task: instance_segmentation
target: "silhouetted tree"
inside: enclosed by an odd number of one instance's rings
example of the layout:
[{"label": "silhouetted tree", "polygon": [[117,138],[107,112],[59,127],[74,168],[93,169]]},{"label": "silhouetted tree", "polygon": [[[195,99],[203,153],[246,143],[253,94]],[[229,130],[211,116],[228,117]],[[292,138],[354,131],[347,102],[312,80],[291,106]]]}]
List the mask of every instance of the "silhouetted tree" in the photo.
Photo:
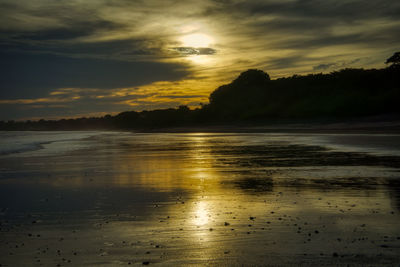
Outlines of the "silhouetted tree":
[{"label": "silhouetted tree", "polygon": [[188,107],[185,105],[180,105],[178,108],[179,111],[182,112],[189,112],[190,111],[189,107]]},{"label": "silhouetted tree", "polygon": [[381,70],[345,69],[327,74],[310,74],[305,76],[295,75],[291,77],[274,80],[269,80],[268,76],[261,71],[253,70],[246,71],[230,84],[220,86],[210,96],[210,103],[207,108],[211,118],[217,118],[223,121],[254,120],[284,118],[302,118],[335,117],[374,115],[385,113],[400,112],[400,108],[396,102],[400,100],[400,68],[390,68]]},{"label": "silhouetted tree", "polygon": [[266,89],[270,81],[270,78],[268,74],[260,70],[251,69],[242,73],[231,83],[226,85],[222,85],[213,92],[211,94],[209,98],[210,104],[208,108],[212,110],[218,118],[229,120],[233,120],[244,117],[247,117],[246,110],[250,110],[262,104],[262,100],[266,98],[267,91]]},{"label": "silhouetted tree", "polygon": [[385,64],[393,64],[390,66],[399,66],[400,64],[400,52],[395,52],[393,55],[386,60]]}]

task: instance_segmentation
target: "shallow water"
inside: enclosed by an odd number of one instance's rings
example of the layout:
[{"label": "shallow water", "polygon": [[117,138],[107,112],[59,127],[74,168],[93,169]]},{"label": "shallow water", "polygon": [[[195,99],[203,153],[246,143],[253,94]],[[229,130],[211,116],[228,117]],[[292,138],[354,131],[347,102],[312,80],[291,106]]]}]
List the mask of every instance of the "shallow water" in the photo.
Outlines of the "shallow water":
[{"label": "shallow water", "polygon": [[400,139],[400,135],[256,134],[214,134],[200,133],[178,134],[148,134],[105,132],[35,132],[13,133],[2,133],[0,164],[0,266],[90,266],[141,265],[145,264],[217,266],[252,265],[349,265],[396,266],[400,264]]}]

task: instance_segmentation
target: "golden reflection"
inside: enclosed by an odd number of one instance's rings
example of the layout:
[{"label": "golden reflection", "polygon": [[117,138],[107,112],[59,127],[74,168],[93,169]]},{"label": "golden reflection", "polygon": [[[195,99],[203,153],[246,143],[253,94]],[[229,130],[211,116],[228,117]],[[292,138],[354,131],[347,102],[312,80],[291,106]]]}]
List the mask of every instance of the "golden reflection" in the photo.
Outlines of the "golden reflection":
[{"label": "golden reflection", "polygon": [[206,203],[202,201],[201,201],[197,203],[194,213],[193,223],[197,226],[202,226],[206,225],[209,221],[209,216]]},{"label": "golden reflection", "polygon": [[[118,156],[113,155],[109,160],[113,165],[113,169],[120,170],[112,175],[112,182],[116,185],[124,187],[140,187],[151,188],[158,191],[169,191],[178,189],[190,190],[195,188],[201,190],[212,185],[215,187],[219,180],[219,175],[214,166],[215,159],[210,150],[211,142],[212,138],[200,133],[198,134],[184,134],[180,136],[182,143],[182,150],[174,150],[172,155],[170,151],[147,151],[128,150],[127,154],[118,153]],[[160,138],[169,138],[165,135]]]},{"label": "golden reflection", "polygon": [[[142,255],[153,255],[160,264],[173,265],[167,255],[174,255],[184,263],[176,265],[190,265],[192,258],[199,265],[221,259],[218,265],[230,258],[238,259],[244,255],[251,255],[249,265],[255,265],[267,255],[301,255],[309,252],[332,255],[332,243],[338,247],[360,238],[366,237],[380,245],[383,236],[394,237],[386,243],[395,247],[399,233],[398,222],[399,214],[395,212],[385,187],[362,189],[347,187],[330,187],[328,191],[322,183],[312,183],[312,178],[301,180],[306,174],[318,178],[317,173],[322,171],[324,179],[338,179],[338,173],[348,174],[348,168],[341,167],[327,168],[281,168],[280,172],[268,174],[266,167],[257,169],[251,163],[251,155],[241,154],[242,159],[250,164],[244,166],[234,162],[215,164],[218,160],[227,158],[227,154],[218,151],[218,147],[229,143],[235,145],[235,136],[199,133],[174,135],[163,134],[135,135],[122,139],[102,156],[96,154],[88,160],[86,155],[77,155],[85,158],[85,165],[75,171],[82,173],[91,166],[94,171],[80,178],[86,186],[124,187],[132,189],[132,195],[152,191],[169,193],[157,199],[150,198],[137,202],[120,202],[121,210],[132,219],[126,221],[113,216],[101,229],[102,238],[94,238],[121,245],[108,248],[112,255],[129,243]],[[360,250],[375,253],[377,249],[387,250],[368,241],[344,248],[340,253],[357,254]],[[271,178],[271,185],[264,188],[251,188],[251,182],[243,187],[234,182],[245,180]],[[54,176],[45,179],[55,181],[53,186],[68,182],[77,187],[82,186],[79,179],[75,180],[70,174],[57,181]],[[107,203],[114,201],[119,191],[113,190],[101,200]],[[371,173],[365,171],[364,176],[371,177],[375,174],[384,175],[381,170],[370,168]],[[62,173],[68,167],[64,164],[56,164],[53,170]],[[254,137],[249,137],[248,142],[254,141]]]}]

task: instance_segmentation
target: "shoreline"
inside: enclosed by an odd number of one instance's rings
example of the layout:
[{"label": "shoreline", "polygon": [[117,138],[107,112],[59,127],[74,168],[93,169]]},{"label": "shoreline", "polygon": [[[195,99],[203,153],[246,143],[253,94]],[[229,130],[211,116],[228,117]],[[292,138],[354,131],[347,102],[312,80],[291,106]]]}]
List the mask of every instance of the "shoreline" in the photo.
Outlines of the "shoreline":
[{"label": "shoreline", "polygon": [[345,133],[348,134],[400,134],[400,121],[394,121],[392,122],[365,122],[353,123],[349,122],[331,123],[292,123],[286,124],[282,123],[270,124],[213,124],[194,126],[159,127],[147,128],[133,128],[129,129],[117,128],[99,128],[77,129],[27,129],[23,130],[19,129],[13,130],[6,130],[0,129],[0,132],[22,132],[26,131],[39,132],[62,132],[64,131],[69,132],[80,131],[85,132],[94,131],[117,132],[153,133],[219,133],[296,133],[337,134]]},{"label": "shoreline", "polygon": [[380,134],[400,134],[400,116],[397,114],[385,114],[374,116],[342,118],[330,118],[300,119],[276,119],[268,121],[250,121],[218,123],[201,123],[195,124],[193,123],[173,126],[133,127],[96,127],[84,126],[80,128],[47,127],[29,128],[19,127],[12,129],[0,128],[0,132],[33,131],[47,131],[51,132],[62,131],[99,131],[122,132],[153,133],[184,133],[205,132],[214,133],[218,132],[225,133],[320,133],[335,134],[346,133],[350,134],[352,133],[359,134],[363,133]]},{"label": "shoreline", "polygon": [[263,124],[259,123],[255,124],[227,124],[196,126],[185,126],[147,129],[133,130],[136,132],[156,132],[177,133],[202,132],[243,133],[257,132],[262,133],[325,133],[329,134],[342,133],[353,133],[358,134],[362,133],[391,134],[400,134],[400,120],[382,121],[377,121],[368,120],[364,121],[358,121],[314,122],[303,122],[281,123],[277,123]]}]

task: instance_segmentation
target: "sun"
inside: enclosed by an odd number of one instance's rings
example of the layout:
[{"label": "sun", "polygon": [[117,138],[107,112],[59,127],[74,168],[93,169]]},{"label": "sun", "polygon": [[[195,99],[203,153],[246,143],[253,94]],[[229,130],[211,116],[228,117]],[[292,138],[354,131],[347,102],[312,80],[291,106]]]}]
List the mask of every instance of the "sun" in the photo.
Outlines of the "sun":
[{"label": "sun", "polygon": [[197,34],[191,34],[183,36],[180,40],[184,46],[189,47],[193,47],[197,48],[202,47],[209,47],[213,42],[214,41],[213,38],[208,35],[200,33],[195,33]]}]

